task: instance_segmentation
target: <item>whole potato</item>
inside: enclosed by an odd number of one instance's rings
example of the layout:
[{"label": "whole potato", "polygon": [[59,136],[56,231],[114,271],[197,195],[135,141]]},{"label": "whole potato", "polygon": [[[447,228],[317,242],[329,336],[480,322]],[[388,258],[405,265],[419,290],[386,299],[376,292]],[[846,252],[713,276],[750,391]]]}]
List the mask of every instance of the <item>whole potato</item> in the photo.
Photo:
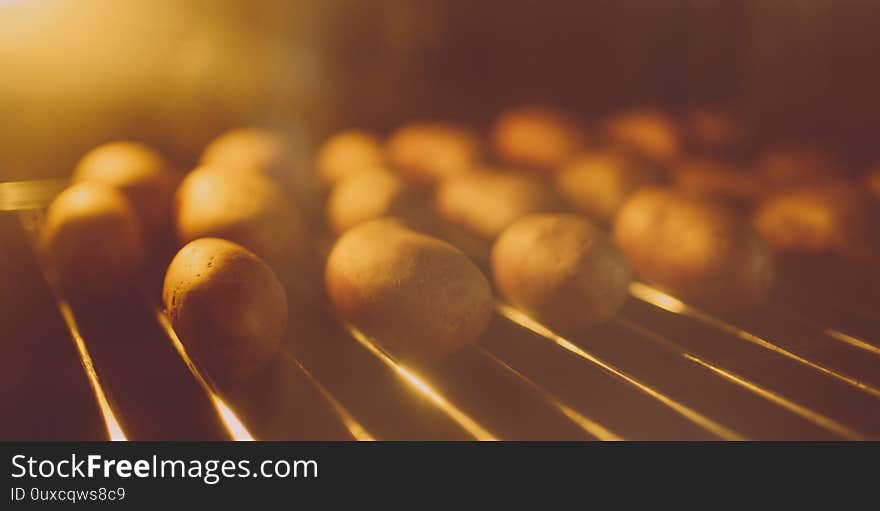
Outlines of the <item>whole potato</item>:
[{"label": "whole potato", "polygon": [[831,254],[860,259],[877,258],[880,251],[880,223],[876,204],[867,192],[854,183],[834,180],[811,183],[772,195],[760,204],[754,213],[753,224],[771,248],[777,252],[797,252],[819,254]]},{"label": "whole potato", "polygon": [[374,134],[360,130],[347,130],[336,134],[325,140],[318,150],[316,157],[316,171],[321,182],[326,188],[331,188],[345,178],[366,169],[381,168],[385,165],[385,157],[383,148],[380,141]]},{"label": "whole potato", "polygon": [[698,302],[717,308],[744,309],[756,306],[766,298],[774,283],[774,266],[768,250],[746,220],[732,210],[704,198],[696,198],[680,192],[656,187],[648,187],[636,192],[622,207],[614,224],[614,239],[623,252],[636,275],[645,280],[669,291],[682,299]]},{"label": "whole potato", "polygon": [[690,143],[700,151],[716,154],[728,154],[742,148],[746,144],[748,137],[748,130],[745,122],[739,117],[726,109],[714,107],[702,107],[689,110],[684,118],[685,133]]},{"label": "whole potato", "polygon": [[394,217],[407,219],[417,224],[423,221],[427,213],[423,211],[421,197],[397,175],[385,169],[375,168],[362,171],[344,178],[333,188],[327,202],[327,221],[334,233],[338,235],[351,228],[366,221],[384,217]]},{"label": "whole potato", "polygon": [[603,231],[582,217],[568,214],[536,214],[519,219],[501,234],[493,247],[491,259],[495,284],[500,293],[507,301],[538,321],[563,332],[580,330],[609,319],[623,304],[627,296],[631,277],[629,268],[622,254]]},{"label": "whole potato", "polygon": [[603,124],[603,130],[606,137],[613,143],[633,149],[657,162],[666,164],[670,163],[679,157],[682,151],[682,136],[673,116],[661,109],[649,108],[627,110],[613,114],[606,118]]},{"label": "whole potato", "polygon": [[203,166],[194,170],[183,180],[176,193],[174,207],[174,217],[176,233],[180,244],[204,237],[220,237],[236,242],[255,253],[276,269],[284,268],[298,261],[305,252],[307,240],[306,227],[298,211],[270,179],[257,173],[220,171],[212,167]]},{"label": "whole potato", "polygon": [[204,150],[201,157],[201,164],[210,165],[216,168],[225,168],[249,169],[263,172],[269,176],[278,178],[283,176],[289,171],[289,167],[292,163],[292,149],[282,133],[266,129],[256,128],[236,128],[222,134],[212,141]]},{"label": "whole potato", "polygon": [[477,171],[450,178],[441,183],[436,192],[435,207],[438,214],[442,219],[476,237],[491,242],[509,225],[519,218],[532,213],[551,211],[560,209],[560,202],[550,187],[542,181],[530,175],[506,171]]},{"label": "whole potato", "polygon": [[136,277],[144,261],[144,242],[138,219],[134,209],[121,193],[114,188],[98,183],[83,183],[73,184],[55,198],[48,209],[44,226],[40,234],[38,246],[41,258],[46,266],[51,279],[64,296],[86,296],[111,292],[132,282]]},{"label": "whole potato", "polygon": [[419,122],[402,126],[392,134],[387,144],[388,161],[407,178],[416,183],[429,185],[434,184],[449,176],[468,171],[482,157],[482,145],[478,136],[468,129],[451,124]]},{"label": "whole potato", "polygon": [[215,379],[231,381],[250,375],[267,365],[277,352],[287,327],[287,299],[284,289],[270,268],[254,254],[238,244],[218,238],[202,238],[188,243],[175,255],[166,272],[163,289],[164,308],[176,332],[191,358]]},{"label": "whole potato", "polygon": [[609,224],[626,198],[640,187],[658,182],[660,178],[658,168],[645,160],[625,151],[615,150],[606,150],[581,156],[560,167],[554,176],[556,190],[569,207],[603,224]]},{"label": "whole potato", "polygon": [[494,306],[489,283],[477,267],[460,251],[446,242],[409,230],[395,220],[381,219],[361,224],[342,235],[333,248],[327,262],[325,276],[328,293],[340,317],[366,332],[392,354],[403,360],[423,361],[443,357],[458,350],[477,339],[489,324]]},{"label": "whole potato", "polygon": [[491,135],[493,147],[499,159],[505,163],[513,166],[546,170],[554,169],[579,153],[585,148],[587,140],[586,131],[580,121],[561,111],[547,106],[525,106],[502,112],[495,121]]},{"label": "whole potato", "polygon": [[690,158],[679,163],[672,168],[670,174],[675,187],[689,194],[727,200],[740,205],[751,204],[758,200],[765,192],[758,178],[754,173],[735,165],[718,160],[703,158]]},{"label": "whole potato", "polygon": [[124,195],[135,209],[140,219],[145,234],[155,235],[168,228],[170,224],[172,198],[177,184],[177,178],[164,158],[151,148],[135,142],[121,141],[106,144],[96,147],[83,156],[77,164],[72,177],[73,182],[97,182],[116,188]]},{"label": "whole potato", "polygon": [[758,159],[757,165],[759,176],[770,190],[782,190],[812,182],[841,177],[844,173],[841,164],[833,157],[820,149],[811,146],[800,144],[782,144],[765,149]]}]

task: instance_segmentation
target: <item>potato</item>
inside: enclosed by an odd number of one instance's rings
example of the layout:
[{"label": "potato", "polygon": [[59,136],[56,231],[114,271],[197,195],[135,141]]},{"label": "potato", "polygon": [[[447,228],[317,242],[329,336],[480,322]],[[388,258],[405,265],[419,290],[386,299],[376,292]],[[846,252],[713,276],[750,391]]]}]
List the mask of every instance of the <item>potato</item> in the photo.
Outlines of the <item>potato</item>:
[{"label": "potato", "polygon": [[278,350],[287,327],[287,299],[284,289],[268,265],[247,249],[230,241],[216,238],[201,238],[186,244],[173,258],[165,275],[163,290],[163,300],[165,311],[189,356],[214,379],[232,381],[251,375],[268,364]]},{"label": "potato", "polygon": [[758,231],[774,251],[784,253],[788,252],[836,255],[855,258],[876,258],[880,252],[880,224],[876,205],[868,192],[853,183],[835,180],[811,183],[775,194],[761,203],[754,213],[753,222]]},{"label": "potato", "polygon": [[161,155],[147,146],[133,142],[122,141],[105,144],[92,149],[78,162],[72,177],[73,182],[97,182],[116,188],[125,196],[136,211],[142,223],[142,229],[145,234],[156,235],[169,227],[170,223],[172,198],[178,179]]},{"label": "potato", "polygon": [[774,266],[768,250],[747,221],[728,208],[706,199],[693,197],[681,192],[655,187],[648,187],[636,192],[622,207],[614,224],[614,238],[637,276],[666,290],[686,301],[692,301],[723,309],[747,309],[758,305],[768,296],[774,281]]},{"label": "potato", "polygon": [[224,133],[212,141],[204,150],[201,157],[201,164],[219,168],[230,168],[249,169],[263,172],[267,175],[276,178],[283,178],[288,172],[293,159],[292,149],[285,138],[281,133],[266,129],[254,128],[237,128]]},{"label": "potato", "polygon": [[347,130],[336,134],[327,139],[320,147],[316,156],[316,171],[321,182],[326,188],[331,188],[346,177],[366,169],[381,168],[385,166],[385,157],[383,148],[378,138],[371,133],[359,130]]},{"label": "potato", "polygon": [[489,283],[477,267],[460,251],[448,243],[408,229],[394,219],[379,219],[362,224],[346,232],[337,242],[330,253],[325,274],[327,290],[340,317],[363,330],[396,357],[408,361],[424,361],[444,357],[475,341],[487,327],[491,319],[493,304]]},{"label": "potato", "polygon": [[704,107],[692,109],[686,115],[684,120],[685,132],[689,142],[697,149],[714,154],[728,154],[743,147],[748,139],[748,131],[745,122],[733,113],[719,108]]},{"label": "potato", "polygon": [[770,190],[782,190],[816,181],[841,177],[843,173],[841,164],[828,154],[817,148],[800,144],[787,144],[771,147],[765,150],[758,159],[757,166],[760,178]]},{"label": "potato", "polygon": [[533,213],[551,211],[560,209],[560,203],[551,188],[542,181],[529,175],[506,171],[478,171],[451,178],[444,181],[436,191],[435,204],[436,211],[443,220],[481,239],[491,242],[510,224],[523,216]]},{"label": "potato", "polygon": [[493,247],[491,259],[495,284],[500,293],[507,301],[538,321],[562,332],[581,330],[608,319],[621,307],[626,298],[631,277],[629,268],[623,256],[603,231],[582,217],[569,214],[536,214],[519,219],[501,234]]},{"label": "potato", "polygon": [[392,134],[387,145],[387,153],[390,164],[400,171],[402,175],[416,183],[426,185],[434,184],[449,176],[466,172],[479,160],[482,154],[482,145],[479,137],[468,129],[447,123],[433,123],[422,122],[408,124],[401,127]]},{"label": "potato", "polygon": [[554,169],[579,153],[585,148],[587,140],[586,132],[582,124],[572,116],[553,108],[541,106],[526,106],[502,112],[495,121],[491,135],[493,147],[499,159],[505,163],[513,166],[546,170]]},{"label": "potato", "polygon": [[144,261],[144,242],[137,215],[125,196],[114,188],[98,183],[82,183],[73,184],[55,198],[48,209],[44,226],[40,234],[38,247],[41,258],[47,268],[50,279],[64,296],[85,296],[109,293],[131,283],[136,277]]},{"label": "potato", "polygon": [[338,235],[351,228],[366,221],[384,217],[396,217],[409,219],[417,224],[423,221],[426,216],[419,197],[414,190],[408,187],[400,177],[385,169],[376,168],[365,170],[342,179],[333,189],[327,201],[327,222],[334,233]]},{"label": "potato", "polygon": [[603,123],[603,130],[607,138],[613,143],[633,149],[657,162],[667,164],[679,157],[682,151],[682,137],[675,120],[671,115],[660,109],[640,109],[626,110],[609,116]]},{"label": "potato", "polygon": [[670,173],[675,187],[689,194],[727,200],[739,204],[750,204],[760,199],[764,191],[758,178],[754,173],[735,165],[718,160],[702,158],[690,158],[674,166]]},{"label": "potato", "polygon": [[581,156],[562,166],[554,176],[555,188],[564,201],[573,209],[603,224],[609,224],[626,198],[638,188],[659,181],[659,169],[645,160],[625,151],[607,150]]},{"label": "potato", "polygon": [[271,180],[261,175],[245,171],[232,172],[204,166],[191,172],[183,181],[177,191],[174,204],[174,219],[177,238],[181,244],[203,237],[220,237],[239,243],[262,258],[277,270],[296,262],[305,253],[307,238],[305,225],[298,211],[283,195]]}]

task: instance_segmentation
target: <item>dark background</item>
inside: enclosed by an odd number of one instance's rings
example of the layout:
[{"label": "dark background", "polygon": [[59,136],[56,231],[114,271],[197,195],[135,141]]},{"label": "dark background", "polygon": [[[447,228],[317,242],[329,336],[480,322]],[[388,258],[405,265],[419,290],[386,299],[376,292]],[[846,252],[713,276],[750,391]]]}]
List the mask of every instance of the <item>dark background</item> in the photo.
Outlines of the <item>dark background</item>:
[{"label": "dark background", "polygon": [[418,117],[442,117],[485,125],[498,108],[524,102],[551,102],[592,117],[622,106],[657,104],[676,108],[716,102],[733,107],[752,120],[759,138],[768,141],[803,137],[829,146],[856,168],[880,158],[877,129],[880,111],[880,2],[869,0],[507,0],[294,0],[290,1],[200,0],[115,1],[111,0],[0,0],[0,180],[66,175],[79,155],[98,143],[117,138],[133,138],[155,144],[184,167],[191,166],[204,143],[226,128],[244,124],[266,124],[288,128],[312,143],[331,131],[356,124],[386,131],[403,120]]}]

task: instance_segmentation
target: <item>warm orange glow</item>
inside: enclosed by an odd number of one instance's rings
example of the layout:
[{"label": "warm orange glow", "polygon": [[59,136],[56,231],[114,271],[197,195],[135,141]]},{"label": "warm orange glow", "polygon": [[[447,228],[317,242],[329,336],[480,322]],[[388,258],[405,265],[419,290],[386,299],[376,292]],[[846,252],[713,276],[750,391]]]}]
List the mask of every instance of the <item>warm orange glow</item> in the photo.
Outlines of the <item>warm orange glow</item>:
[{"label": "warm orange glow", "polygon": [[624,440],[622,437],[612,432],[597,422],[585,416],[564,403],[551,393],[520,372],[509,365],[486,349],[479,346],[474,346],[477,351],[499,365],[512,374],[524,384],[533,390],[557,409],[570,420],[589,434],[603,441],[617,441]]},{"label": "warm orange glow", "polygon": [[[880,397],[880,389],[872,385],[830,368],[824,365],[807,359],[758,336],[712,316],[692,306],[679,301],[654,288],[641,283],[633,283],[630,288],[631,295],[646,302],[668,311],[686,316],[724,332],[778,354],[799,363],[875,397]],[[681,306],[669,307],[670,301],[677,302]],[[855,338],[850,338],[849,344]],[[838,340],[844,340],[836,336]]]},{"label": "warm orange glow", "polygon": [[339,418],[349,431],[354,439],[360,441],[372,441],[376,440],[351,414],[301,363],[286,350],[282,350],[282,354],[298,367],[328,402],[331,406]]},{"label": "warm orange glow", "polygon": [[62,300],[59,304],[59,309],[64,321],[70,332],[88,380],[94,394],[105,423],[109,437],[111,441],[123,441],[127,439],[109,403],[92,360],[73,314],[67,302]]},{"label": "warm orange glow", "polygon": [[591,354],[568,340],[560,336],[516,309],[505,304],[496,303],[496,310],[503,316],[513,322],[537,334],[569,352],[597,366],[616,377],[635,387],[644,393],[667,406],[682,416],[706,430],[724,440],[746,440],[742,435],[714,421],[700,413],[641,382],[623,371]]},{"label": "warm orange glow", "polygon": [[173,328],[166,315],[155,306],[151,306],[160,325],[166,333],[193,376],[209,396],[224,426],[235,441],[253,441],[254,438],[239,418],[214,390],[197,368],[186,352],[185,348]]},{"label": "warm orange glow", "polygon": [[852,346],[874,354],[880,356],[880,348],[872,344],[840,331],[833,329],[825,329],[823,333],[834,339]]},{"label": "warm orange glow", "polygon": [[474,420],[456,407],[430,385],[421,377],[395,360],[358,329],[346,323],[346,328],[352,337],[422,395],[428,399],[476,439],[485,441],[498,440],[495,436]]}]

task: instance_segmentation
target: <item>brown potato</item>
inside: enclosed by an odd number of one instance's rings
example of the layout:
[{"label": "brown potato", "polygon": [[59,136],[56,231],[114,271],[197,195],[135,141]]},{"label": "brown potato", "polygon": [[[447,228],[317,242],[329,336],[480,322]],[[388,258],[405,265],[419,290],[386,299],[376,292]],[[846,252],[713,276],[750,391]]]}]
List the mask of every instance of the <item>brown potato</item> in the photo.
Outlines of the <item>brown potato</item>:
[{"label": "brown potato", "polygon": [[316,156],[316,171],[321,182],[326,188],[331,188],[347,177],[366,169],[381,168],[385,166],[385,157],[383,148],[379,139],[371,133],[359,130],[347,130],[336,134],[328,138],[320,147]]},{"label": "brown potato", "polygon": [[562,166],[554,176],[556,190],[569,207],[603,224],[609,224],[626,198],[640,187],[659,182],[659,169],[645,160],[625,151],[606,150],[581,156]]},{"label": "brown potato", "polygon": [[434,184],[450,176],[468,171],[477,163],[482,154],[482,145],[479,137],[468,129],[450,124],[421,122],[408,124],[401,127],[392,134],[387,145],[388,160],[404,177],[420,184]]},{"label": "brown potato", "polygon": [[292,149],[286,139],[281,133],[265,129],[253,128],[237,128],[224,133],[212,141],[204,150],[201,157],[201,164],[219,168],[249,169],[259,171],[282,182],[290,170],[293,158]]},{"label": "brown potato", "polygon": [[448,243],[408,229],[393,219],[381,219],[365,223],[346,232],[337,242],[330,253],[325,272],[327,290],[340,317],[366,332],[392,354],[403,360],[428,360],[446,356],[475,341],[488,326],[493,311],[493,302],[489,283],[477,267],[460,251]]},{"label": "brown potato", "polygon": [[786,144],[768,148],[761,155],[757,163],[758,172],[761,179],[770,190],[782,190],[816,181],[841,177],[844,173],[841,164],[828,154],[817,148],[799,144]]},{"label": "brown potato", "polygon": [[165,311],[189,356],[215,379],[231,381],[251,375],[268,364],[278,350],[287,327],[287,299],[284,289],[270,268],[254,254],[243,247],[227,240],[215,238],[201,238],[185,245],[172,260],[165,275],[163,290],[163,300]]},{"label": "brown potato", "polygon": [[686,136],[691,144],[701,151],[707,151],[714,154],[726,154],[741,148],[745,145],[748,137],[748,132],[746,124],[741,118],[730,112],[723,109],[704,107],[689,110],[685,117],[684,122]]},{"label": "brown potato", "polygon": [[722,161],[702,158],[690,158],[674,166],[671,172],[672,181],[675,187],[689,194],[727,200],[739,204],[751,204],[760,198],[764,192],[758,177],[746,169]]},{"label": "brown potato", "polygon": [[492,250],[492,270],[496,287],[507,301],[538,321],[563,332],[581,330],[606,320],[613,316],[626,300],[631,277],[629,268],[622,254],[603,231],[582,217],[569,214],[539,214],[521,218],[506,229],[499,237]]},{"label": "brown potato", "polygon": [[364,170],[341,180],[333,189],[328,199],[326,208],[327,222],[334,233],[338,235],[349,229],[366,221],[384,217],[395,217],[408,219],[416,224],[424,221],[426,214],[423,210],[420,198],[413,189],[409,188],[399,176],[385,169],[376,168]]},{"label": "brown potato", "polygon": [[240,172],[220,171],[212,167],[201,167],[191,172],[183,181],[175,195],[174,214],[176,233],[180,244],[204,237],[218,237],[231,240],[254,252],[277,270],[297,262],[305,252],[307,240],[306,227],[298,211],[283,195],[271,180],[261,175],[245,171]]},{"label": "brown potato", "polygon": [[864,180],[865,185],[870,193],[877,199],[880,200],[880,165],[877,165],[865,175]]},{"label": "brown potato", "polygon": [[541,106],[525,106],[502,112],[495,121],[492,131],[492,144],[499,159],[505,163],[513,166],[546,170],[552,170],[578,154],[585,148],[587,140],[586,131],[580,121],[563,112],[553,108]]},{"label": "brown potato", "polygon": [[542,181],[529,175],[511,172],[497,171],[476,171],[445,180],[436,191],[435,203],[436,211],[442,219],[476,237],[491,242],[508,226],[517,219],[529,214],[560,209],[560,203],[551,188]]},{"label": "brown potato", "polygon": [[753,221],[758,231],[773,250],[780,253],[793,252],[839,255],[859,259],[877,258],[880,253],[880,226],[876,204],[867,192],[854,183],[836,180],[815,182],[775,194],[761,203],[754,214]]},{"label": "brown potato", "polygon": [[728,208],[706,199],[696,198],[683,193],[657,187],[648,187],[637,192],[622,206],[614,225],[614,239],[623,252],[637,276],[664,289],[685,300],[699,302],[716,308],[745,309],[759,305],[767,296],[774,282],[774,266],[768,250],[747,221]]},{"label": "brown potato", "polygon": [[97,182],[116,188],[124,195],[135,209],[141,221],[144,233],[154,235],[168,228],[170,224],[172,199],[177,182],[177,178],[168,164],[160,154],[148,147],[138,143],[123,141],[105,144],[92,149],[78,162],[72,177],[73,182]]},{"label": "brown potato", "polygon": [[604,132],[607,138],[612,142],[635,150],[655,161],[666,164],[670,163],[679,157],[682,151],[682,137],[675,120],[671,115],[660,109],[645,108],[623,111],[609,116],[603,124]]},{"label": "brown potato", "polygon": [[121,193],[114,188],[98,183],[79,183],[71,186],[56,197],[49,207],[39,241],[39,252],[51,279],[64,296],[86,296],[111,292],[133,282],[144,262],[144,243],[137,215],[134,209]]}]

